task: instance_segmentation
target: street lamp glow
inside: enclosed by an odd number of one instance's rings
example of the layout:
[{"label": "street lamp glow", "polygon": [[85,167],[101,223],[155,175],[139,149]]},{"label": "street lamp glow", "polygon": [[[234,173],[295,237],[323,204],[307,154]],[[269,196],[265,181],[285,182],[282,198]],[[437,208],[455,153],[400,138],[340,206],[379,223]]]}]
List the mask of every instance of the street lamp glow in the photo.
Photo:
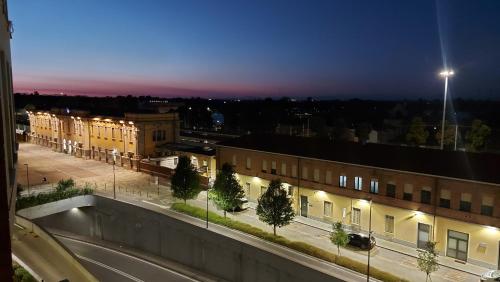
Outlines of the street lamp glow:
[{"label": "street lamp glow", "polygon": [[454,71],[450,69],[448,70],[443,70],[440,74],[441,76],[445,78],[444,100],[443,104],[442,123],[441,132],[441,136],[440,149],[443,150],[444,148],[444,135],[445,129],[446,109],[446,104],[448,88],[448,78],[452,77],[454,75]]},{"label": "street lamp glow", "polygon": [[454,75],[454,71],[452,70],[442,70],[444,71],[440,72],[440,76],[445,77],[449,77]]}]

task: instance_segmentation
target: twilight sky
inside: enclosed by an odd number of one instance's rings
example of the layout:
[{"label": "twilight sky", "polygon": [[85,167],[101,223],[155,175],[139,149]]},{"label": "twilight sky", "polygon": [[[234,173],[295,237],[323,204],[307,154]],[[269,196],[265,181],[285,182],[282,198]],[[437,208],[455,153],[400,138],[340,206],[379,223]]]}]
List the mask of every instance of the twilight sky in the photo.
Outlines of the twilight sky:
[{"label": "twilight sky", "polygon": [[22,92],[58,93],[96,95],[146,95],[222,97],[277,96],[304,96],[346,98],[442,98],[443,81],[437,75],[445,63],[454,68],[456,74],[451,83],[451,91],[454,96],[500,99],[500,0],[430,0],[394,1],[372,0],[361,1],[329,0],[253,0],[249,1],[227,0],[140,0],[15,0],[9,2],[10,15],[15,27],[12,43],[14,82],[15,90]]}]

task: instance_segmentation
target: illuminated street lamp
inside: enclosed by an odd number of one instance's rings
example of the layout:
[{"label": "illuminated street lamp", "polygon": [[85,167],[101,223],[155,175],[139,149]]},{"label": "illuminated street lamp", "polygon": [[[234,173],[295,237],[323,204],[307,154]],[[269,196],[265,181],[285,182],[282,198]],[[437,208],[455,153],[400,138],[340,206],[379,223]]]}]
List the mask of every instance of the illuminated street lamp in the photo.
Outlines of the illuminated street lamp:
[{"label": "illuminated street lamp", "polygon": [[369,239],[369,244],[367,260],[367,282],[369,282],[370,278],[370,264],[371,248],[372,230],[372,198],[369,198],[365,200],[361,200],[364,202],[369,202],[369,233],[368,231]]},{"label": "illuminated street lamp", "polygon": [[115,187],[116,181],[115,169],[116,157],[117,153],[118,153],[116,148],[115,147],[112,151],[113,163],[113,198],[116,199],[116,185]]},{"label": "illuminated street lamp", "polygon": [[445,70],[441,72],[440,71],[440,76],[444,77],[445,79],[444,99],[443,106],[442,124],[441,133],[441,140],[440,147],[442,151],[444,147],[444,140],[445,124],[446,104],[448,88],[448,78],[454,75],[454,71],[452,70]]}]

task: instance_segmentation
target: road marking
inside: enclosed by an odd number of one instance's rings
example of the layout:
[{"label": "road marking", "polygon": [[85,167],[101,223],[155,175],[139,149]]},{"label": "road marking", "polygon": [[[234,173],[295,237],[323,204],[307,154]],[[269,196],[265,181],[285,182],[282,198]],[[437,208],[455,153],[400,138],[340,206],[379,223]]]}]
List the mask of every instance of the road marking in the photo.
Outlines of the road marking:
[{"label": "road marking", "polygon": [[120,252],[111,248],[110,248],[95,244],[80,240],[65,236],[56,234],[52,234],[56,237],[60,237],[60,238],[79,243],[88,245],[105,250],[111,252],[136,260],[155,267],[171,273],[175,274],[191,281],[199,282],[198,281],[198,280],[193,279],[193,278],[165,267],[162,266],[143,259],[141,258],[130,255],[129,254]]},{"label": "road marking", "polygon": [[142,202],[146,203],[159,207],[163,209],[167,209],[169,207],[162,205],[158,204],[151,202],[150,202],[146,200],[142,200]]},{"label": "road marking", "polygon": [[126,273],[122,271],[112,267],[105,264],[91,259],[77,254],[76,256],[81,259],[94,264],[102,267],[112,271],[129,279],[138,282],[144,282],[144,280],[142,280],[136,277]]}]

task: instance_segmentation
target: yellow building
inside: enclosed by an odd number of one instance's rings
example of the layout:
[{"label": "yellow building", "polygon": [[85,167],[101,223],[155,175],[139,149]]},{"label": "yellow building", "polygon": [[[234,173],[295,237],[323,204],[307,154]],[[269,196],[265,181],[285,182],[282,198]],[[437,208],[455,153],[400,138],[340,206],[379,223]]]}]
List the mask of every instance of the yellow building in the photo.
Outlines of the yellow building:
[{"label": "yellow building", "polygon": [[320,139],[284,136],[249,135],[219,143],[216,156],[218,169],[226,161],[234,166],[248,199],[255,202],[266,189],[270,180],[278,178],[284,182],[298,215],[326,222],[341,221],[353,230],[366,232],[369,228],[371,206],[371,226],[374,236],[415,248],[421,248],[430,240],[436,241],[441,254],[463,262],[494,269],[500,268],[500,172],[500,155],[480,154],[394,146],[376,144],[338,143]]},{"label": "yellow building", "polygon": [[142,158],[155,157],[161,153],[156,149],[168,143],[175,143],[179,138],[179,121],[178,114],[174,112],[164,113],[125,113],[123,117],[92,116],[86,111],[74,111],[53,109],[45,112],[28,112],[30,124],[30,142],[50,147],[55,151],[62,152],[84,158],[109,161],[115,153],[114,158],[123,165],[135,167],[135,163]]}]

